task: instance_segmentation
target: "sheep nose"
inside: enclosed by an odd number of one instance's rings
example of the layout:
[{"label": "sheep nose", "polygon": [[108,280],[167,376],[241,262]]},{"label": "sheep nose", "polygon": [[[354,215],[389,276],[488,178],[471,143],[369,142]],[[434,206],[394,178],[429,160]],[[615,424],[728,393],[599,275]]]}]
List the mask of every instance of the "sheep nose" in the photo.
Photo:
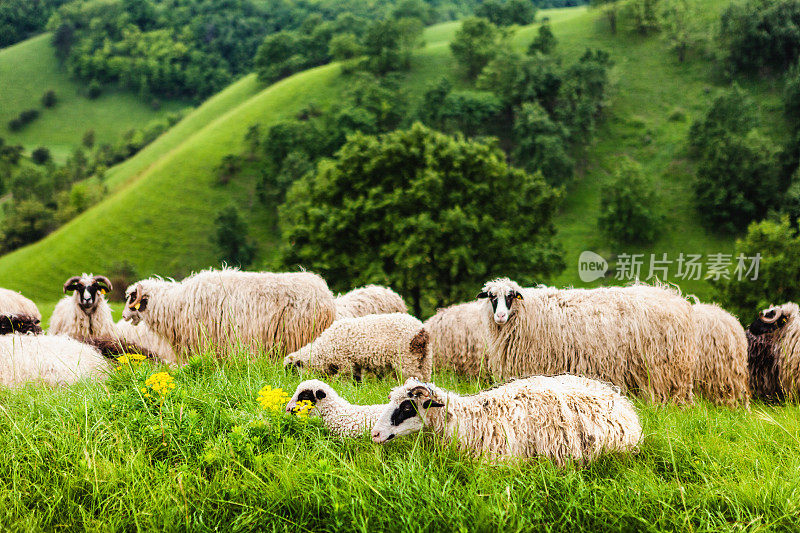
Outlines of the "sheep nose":
[{"label": "sheep nose", "polygon": [[285,409],[286,414],[287,413],[291,413],[294,411],[295,405],[292,403],[288,403]]},{"label": "sheep nose", "polygon": [[373,442],[378,443],[380,443],[380,431],[376,430],[371,431],[371,435]]}]

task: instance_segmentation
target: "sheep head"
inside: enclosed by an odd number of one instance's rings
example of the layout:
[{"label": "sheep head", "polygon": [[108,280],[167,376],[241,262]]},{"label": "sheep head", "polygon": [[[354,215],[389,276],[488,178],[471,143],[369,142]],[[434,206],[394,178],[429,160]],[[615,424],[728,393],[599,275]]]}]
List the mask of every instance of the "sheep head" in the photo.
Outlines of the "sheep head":
[{"label": "sheep head", "polygon": [[296,409],[299,403],[304,401],[308,401],[316,407],[320,402],[324,403],[329,400],[338,396],[334,390],[327,384],[320,380],[307,380],[300,383],[291,399],[284,410],[288,413],[293,413]]},{"label": "sheep head", "polygon": [[515,305],[516,300],[523,300],[522,288],[515,282],[507,278],[500,278],[487,282],[484,286],[482,290],[477,296],[478,299],[487,299],[491,307],[491,313],[495,322],[499,326],[503,326],[516,314]]},{"label": "sheep head", "polygon": [[123,313],[123,318],[129,321],[134,325],[138,325],[142,319],[142,314],[147,308],[149,301],[149,296],[146,292],[141,283],[138,283],[129,287],[126,291],[126,304]]},{"label": "sheep head", "polygon": [[410,377],[403,385],[392,390],[389,395],[389,402],[372,430],[372,440],[377,443],[384,443],[396,437],[405,435],[420,431],[426,424],[425,418],[429,409],[444,407],[444,400],[436,388]]},{"label": "sheep head", "polygon": [[99,303],[107,292],[113,291],[113,286],[110,280],[104,276],[96,276],[84,274],[80,276],[74,276],[70,278],[64,283],[63,288],[64,293],[73,292],[75,300],[81,310],[88,314],[93,314],[96,310]]},{"label": "sheep head", "polygon": [[789,320],[790,316],[782,306],[774,306],[761,311],[758,318],[749,325],[748,330],[754,335],[761,335],[773,332],[785,326]]}]

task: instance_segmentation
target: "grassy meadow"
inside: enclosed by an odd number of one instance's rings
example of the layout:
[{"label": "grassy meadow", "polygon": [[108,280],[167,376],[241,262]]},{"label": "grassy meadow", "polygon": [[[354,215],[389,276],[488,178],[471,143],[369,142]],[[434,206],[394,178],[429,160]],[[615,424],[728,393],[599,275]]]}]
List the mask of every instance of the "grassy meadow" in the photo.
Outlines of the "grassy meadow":
[{"label": "grassy meadow", "polygon": [[[274,357],[242,352],[223,364],[210,353],[196,357],[178,371],[149,364],[115,371],[107,381],[57,389],[34,387],[0,391],[0,523],[9,531],[80,529],[96,531],[132,530],[253,531],[534,531],[793,531],[800,522],[800,411],[797,405],[773,407],[756,404],[749,410],[718,408],[701,401],[688,408],[639,404],[645,435],[637,455],[605,457],[588,466],[570,465],[560,469],[544,458],[519,464],[487,465],[423,433],[380,446],[367,438],[343,439],[328,433],[314,416],[304,419],[265,409],[255,399],[262,386],[279,387],[291,395],[302,377],[286,374]],[[382,403],[397,380],[354,382],[334,378],[331,385],[353,403]],[[439,373],[435,377],[436,384],[469,394],[486,385]],[[168,370],[176,386],[164,398],[145,383],[148,376]]]}]

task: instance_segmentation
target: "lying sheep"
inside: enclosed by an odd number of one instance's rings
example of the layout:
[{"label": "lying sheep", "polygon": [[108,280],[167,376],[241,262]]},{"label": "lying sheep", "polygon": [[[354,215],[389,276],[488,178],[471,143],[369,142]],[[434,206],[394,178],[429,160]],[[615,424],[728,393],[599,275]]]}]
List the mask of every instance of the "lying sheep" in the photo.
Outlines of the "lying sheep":
[{"label": "lying sheep", "polygon": [[779,306],[773,306],[762,311],[759,316],[748,328],[748,367],[752,392],[754,396],[766,401],[781,401],[788,397],[794,399],[800,397],[800,309],[796,303],[786,303]]},{"label": "lying sheep", "polygon": [[28,335],[12,334],[0,336],[0,385],[8,387],[21,385],[28,382],[41,382],[51,385],[62,385],[74,383],[82,378],[102,379],[106,377],[111,368],[111,363],[95,348],[64,335]]},{"label": "lying sheep", "polygon": [[238,341],[255,349],[279,347],[289,352],[297,350],[314,339],[332,323],[336,313],[333,296],[322,278],[310,272],[287,273],[243,272],[236,269],[226,269],[201,271],[179,282],[153,278],[143,280],[129,287],[126,293],[127,304],[122,317],[136,325],[142,322],[177,349],[198,350],[211,340],[223,353]]},{"label": "lying sheep", "polygon": [[474,377],[487,374],[488,332],[483,319],[483,310],[480,302],[468,302],[441,309],[423,324],[429,332],[431,349],[434,367],[438,370],[445,369],[452,370],[459,374]]},{"label": "lying sheep", "polygon": [[345,318],[353,318],[372,314],[407,313],[407,306],[401,297],[395,292],[389,288],[376,285],[369,285],[352,290],[344,295],[340,295],[335,298],[336,312],[336,319]]},{"label": "lying sheep", "polygon": [[659,402],[692,403],[692,372],[697,353],[691,305],[674,290],[640,284],[627,287],[611,287],[592,289],[523,288],[507,278],[489,281],[477,297],[483,299],[484,316],[489,332],[489,366],[494,375],[505,378],[538,374],[549,375],[568,373],[600,379]]},{"label": "lying sheep", "polygon": [[8,289],[0,288],[0,315],[7,316],[13,315],[19,317],[31,317],[38,321],[41,321],[41,314],[34,302],[17,292],[12,291]]},{"label": "lying sheep", "polygon": [[547,457],[560,466],[571,459],[584,464],[605,453],[633,451],[642,436],[642,429],[635,408],[618,390],[598,381],[567,375],[551,377],[537,376],[513,381],[466,397],[413,379],[390,391],[390,401],[372,430],[373,441],[380,443],[427,428],[449,441],[455,439],[461,448],[491,461],[514,458]]},{"label": "lying sheep", "polygon": [[322,419],[324,425],[332,432],[345,437],[358,437],[371,430],[386,406],[385,404],[367,405],[354,405],[341,398],[329,385],[319,380],[308,380],[300,383],[285,409],[288,414],[294,412],[300,402],[306,400],[312,403]]},{"label": "lying sheep", "polygon": [[741,404],[745,406],[749,405],[749,378],[747,366],[748,346],[744,329],[735,317],[717,305],[694,303],[693,308],[695,331],[698,348],[696,362],[694,366],[694,392],[718,404],[723,404],[731,407]]},{"label": "lying sheep", "polygon": [[104,296],[106,292],[114,290],[110,280],[104,276],[84,275],[71,277],[64,283],[63,288],[64,293],[73,292],[73,296],[66,296],[59,301],[54,310],[50,320],[49,335],[67,335],[76,339],[82,339],[96,337],[112,338],[116,336],[116,329],[112,316],[111,310]]},{"label": "lying sheep", "polygon": [[399,375],[430,379],[432,364],[428,345],[429,335],[419,320],[405,313],[392,313],[337,320],[313,342],[286,356],[283,365],[318,370],[331,375],[339,373],[350,375],[360,382],[365,371],[380,377],[392,371]]}]

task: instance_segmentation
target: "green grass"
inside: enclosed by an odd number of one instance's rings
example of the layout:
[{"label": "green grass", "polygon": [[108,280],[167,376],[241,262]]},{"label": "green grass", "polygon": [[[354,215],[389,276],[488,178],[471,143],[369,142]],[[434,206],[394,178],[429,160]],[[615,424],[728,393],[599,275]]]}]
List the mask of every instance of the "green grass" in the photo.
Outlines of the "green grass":
[{"label": "green grass", "polygon": [[[380,446],[367,439],[340,439],[320,427],[317,419],[303,420],[262,410],[254,398],[262,385],[281,387],[291,394],[301,377],[285,375],[279,364],[241,352],[238,363],[222,364],[204,356],[173,373],[177,386],[161,406],[141,393],[145,378],[159,369],[146,365],[134,373],[118,372],[107,382],[54,389],[35,387],[0,391],[0,522],[7,531],[74,529],[99,531],[134,530],[451,531],[794,531],[800,518],[800,410],[797,405],[774,407],[755,405],[750,411],[720,409],[701,402],[690,408],[659,407],[639,404],[645,435],[637,455],[605,457],[586,467],[557,467],[544,458],[513,465],[486,465],[428,435],[411,436]],[[357,384],[341,378],[330,382],[346,398],[356,403],[382,403],[395,380]],[[479,384],[437,374],[438,385],[464,392],[475,392]]]},{"label": "green grass", "polygon": [[[43,34],[0,50],[0,78],[2,85],[0,92],[0,136],[10,144],[21,144],[29,151],[40,146],[48,147],[56,161],[63,162],[73,149],[80,146],[84,133],[91,129],[95,130],[97,144],[118,142],[122,133],[132,128],[144,126],[149,122],[186,106],[186,102],[163,100],[159,111],[153,110],[150,105],[131,92],[107,89],[95,100],[90,100],[84,96],[86,84],[72,79],[60,65],[50,44],[50,34]],[[33,108],[39,109],[40,117],[16,133],[8,129],[8,122],[24,110]],[[51,89],[57,93],[58,104],[50,109],[42,108],[41,99],[44,92]]]},{"label": "green grass", "polygon": [[[274,255],[274,245],[278,242],[273,217],[254,200],[254,177],[242,177],[226,187],[214,186],[214,169],[227,153],[241,153],[243,137],[251,123],[260,122],[264,128],[312,103],[322,106],[337,100],[348,83],[334,64],[298,74],[265,89],[251,75],[217,95],[135,157],[108,172],[114,195],[38,243],[0,258],[0,285],[20,290],[39,300],[54,300],[64,278],[82,271],[106,272],[119,260],[131,261],[140,276],[155,274],[179,277],[216,263],[216,254],[211,239],[214,217],[221,207],[234,202],[243,212],[260,247],[257,266]],[[699,224],[690,186],[693,169],[685,154],[685,141],[690,123],[704,111],[719,89],[712,76],[709,61],[697,56],[680,65],[658,36],[644,38],[625,32],[611,36],[598,12],[584,7],[541,11],[541,16],[548,16],[559,43],[558,52],[566,64],[571,63],[589,46],[609,50],[616,64],[611,75],[614,82],[604,123],[581,159],[580,174],[568,191],[557,219],[559,237],[566,251],[567,269],[552,282],[558,285],[583,285],[578,277],[577,258],[582,250],[593,250],[605,256],[624,252],[666,254],[675,261],[679,253],[704,254],[732,251],[733,237],[715,235]],[[623,154],[636,159],[661,193],[666,221],[655,244],[640,248],[616,247],[605,241],[597,227],[600,191]],[[413,102],[419,100],[426,87],[445,75],[464,85],[447,46],[459,23],[449,22],[426,29],[425,46],[414,54],[411,71],[404,75],[404,85]],[[779,88],[756,80],[746,85],[760,104],[765,124],[779,124]],[[706,281],[679,282],[684,291],[708,299],[711,291]],[[518,29],[512,43],[522,50],[532,38],[538,25]],[[704,7],[710,25],[724,4],[698,0]],[[684,121],[669,120],[675,109],[685,113]],[[645,264],[640,277],[649,275]]]}]

